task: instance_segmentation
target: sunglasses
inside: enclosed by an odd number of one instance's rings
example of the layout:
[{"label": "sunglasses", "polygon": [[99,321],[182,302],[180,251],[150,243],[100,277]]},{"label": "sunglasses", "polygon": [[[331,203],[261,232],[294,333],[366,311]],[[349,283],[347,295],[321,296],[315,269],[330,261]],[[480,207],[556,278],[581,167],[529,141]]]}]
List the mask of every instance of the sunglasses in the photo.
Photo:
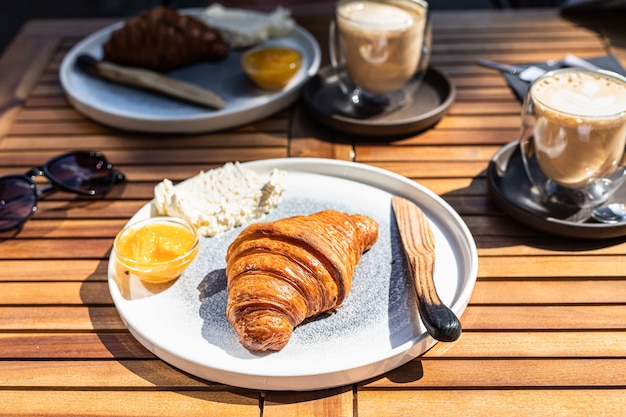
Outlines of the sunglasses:
[{"label": "sunglasses", "polygon": [[[78,151],[63,154],[55,157],[41,167],[34,168],[23,175],[11,175],[0,177],[0,232],[10,230],[21,226],[37,209],[38,197],[56,190],[87,196],[97,196],[105,193],[115,184],[124,180],[124,175],[113,167],[101,153],[93,151]],[[44,176],[50,182],[46,186],[38,188],[35,183],[36,176]]]}]

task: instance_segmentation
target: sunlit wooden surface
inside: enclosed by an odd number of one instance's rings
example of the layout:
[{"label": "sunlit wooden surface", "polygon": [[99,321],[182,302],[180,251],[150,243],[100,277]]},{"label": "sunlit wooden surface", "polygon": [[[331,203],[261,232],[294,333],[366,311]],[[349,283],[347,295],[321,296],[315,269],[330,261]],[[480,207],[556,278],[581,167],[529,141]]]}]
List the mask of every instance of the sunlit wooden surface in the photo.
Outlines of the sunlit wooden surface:
[{"label": "sunlit wooden surface", "polygon": [[[587,242],[548,236],[522,225],[503,213],[488,197],[485,173],[491,155],[518,135],[520,105],[498,73],[473,64],[477,57],[513,63],[561,58],[568,52],[587,58],[613,52],[626,64],[624,48],[601,35],[563,20],[554,11],[496,12],[435,12],[432,64],[450,76],[458,90],[454,105],[437,126],[419,134],[392,141],[385,137],[363,141],[316,125],[298,104],[267,119],[229,131],[212,134],[158,136],[117,131],[87,120],[69,105],[59,84],[58,69],[64,54],[83,37],[111,22],[103,20],[33,21],[26,25],[0,60],[0,175],[23,172],[65,150],[99,149],[128,176],[128,183],[113,188],[104,200],[88,203],[59,192],[39,203],[39,210],[17,235],[3,234],[0,252],[0,414],[32,416],[327,416],[331,417],[428,416],[620,416],[626,408],[626,245],[621,239],[608,242]],[[385,375],[351,386],[316,392],[260,392],[203,381],[179,371],[150,354],[127,332],[109,296],[106,269],[113,238],[130,217],[152,197],[153,186],[165,177],[178,181],[229,161],[307,156],[352,160],[382,167],[414,179],[439,194],[461,214],[475,237],[479,253],[478,283],[462,320],[464,333],[458,342],[437,345],[421,357]],[[328,18],[309,16],[297,20],[326,45]]]}]

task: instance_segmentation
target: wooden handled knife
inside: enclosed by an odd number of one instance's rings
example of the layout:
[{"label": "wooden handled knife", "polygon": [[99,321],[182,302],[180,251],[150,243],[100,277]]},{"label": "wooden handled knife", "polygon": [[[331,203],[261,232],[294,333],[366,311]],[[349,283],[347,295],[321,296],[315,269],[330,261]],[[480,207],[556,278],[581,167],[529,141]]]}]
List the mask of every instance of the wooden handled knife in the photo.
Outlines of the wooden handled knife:
[{"label": "wooden handled knife", "polygon": [[99,61],[90,55],[82,54],[77,57],[77,64],[80,68],[89,73],[115,82],[153,91],[159,93],[172,97],[218,110],[225,108],[225,103],[221,97],[211,91],[193,84],[168,77],[154,71],[138,68],[125,67],[106,61]]},{"label": "wooden handled knife", "polygon": [[420,208],[411,201],[397,196],[392,196],[392,205],[398,226],[408,265],[412,278],[420,316],[429,334],[436,340],[447,342],[455,341],[460,337],[462,330],[460,322],[455,313],[442,303],[437,293],[433,278],[435,255],[435,246],[434,237],[428,219]]}]

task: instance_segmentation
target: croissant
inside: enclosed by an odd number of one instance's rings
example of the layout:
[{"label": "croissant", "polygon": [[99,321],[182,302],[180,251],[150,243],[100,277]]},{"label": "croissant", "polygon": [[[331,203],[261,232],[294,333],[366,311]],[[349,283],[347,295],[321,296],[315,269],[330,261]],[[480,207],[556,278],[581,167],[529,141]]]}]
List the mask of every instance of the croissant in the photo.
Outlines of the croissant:
[{"label": "croissant", "polygon": [[372,247],[378,238],[378,224],[367,216],[348,214],[332,210],[326,210],[307,216],[297,216],[274,221],[253,224],[244,229],[228,248],[226,258],[227,263],[228,295],[226,316],[235,330],[242,345],[252,351],[281,350],[288,342],[295,327],[307,318],[333,310],[340,306],[350,291],[354,270],[363,252]]},{"label": "croissant", "polygon": [[225,58],[228,54],[229,50],[219,31],[190,16],[180,14],[174,10],[163,6],[158,6],[129,19],[123,27],[112,32],[109,38],[103,45],[103,56],[105,60],[121,65],[144,68],[160,71],[171,70],[186,65],[201,61],[213,61]]}]

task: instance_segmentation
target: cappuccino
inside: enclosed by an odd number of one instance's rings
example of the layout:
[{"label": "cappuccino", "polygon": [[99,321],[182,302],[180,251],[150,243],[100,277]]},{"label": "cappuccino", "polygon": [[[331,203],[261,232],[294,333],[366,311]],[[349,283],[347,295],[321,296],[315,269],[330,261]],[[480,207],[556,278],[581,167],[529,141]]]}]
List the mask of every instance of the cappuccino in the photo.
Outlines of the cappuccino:
[{"label": "cappuccino", "polygon": [[376,94],[386,94],[402,89],[415,74],[419,67],[426,24],[426,10],[420,3],[411,1],[378,3],[380,2],[355,0],[340,3],[337,8],[337,25],[339,40],[339,47],[344,61],[347,74],[354,84],[365,91]]},{"label": "cappuccino", "polygon": [[626,80],[606,74],[579,70],[562,71],[543,77],[533,84],[530,91],[530,97],[534,106],[534,144],[537,161],[542,172],[550,179],[562,187],[573,189],[584,188],[596,180],[608,176],[622,166],[622,160],[626,143]]}]

